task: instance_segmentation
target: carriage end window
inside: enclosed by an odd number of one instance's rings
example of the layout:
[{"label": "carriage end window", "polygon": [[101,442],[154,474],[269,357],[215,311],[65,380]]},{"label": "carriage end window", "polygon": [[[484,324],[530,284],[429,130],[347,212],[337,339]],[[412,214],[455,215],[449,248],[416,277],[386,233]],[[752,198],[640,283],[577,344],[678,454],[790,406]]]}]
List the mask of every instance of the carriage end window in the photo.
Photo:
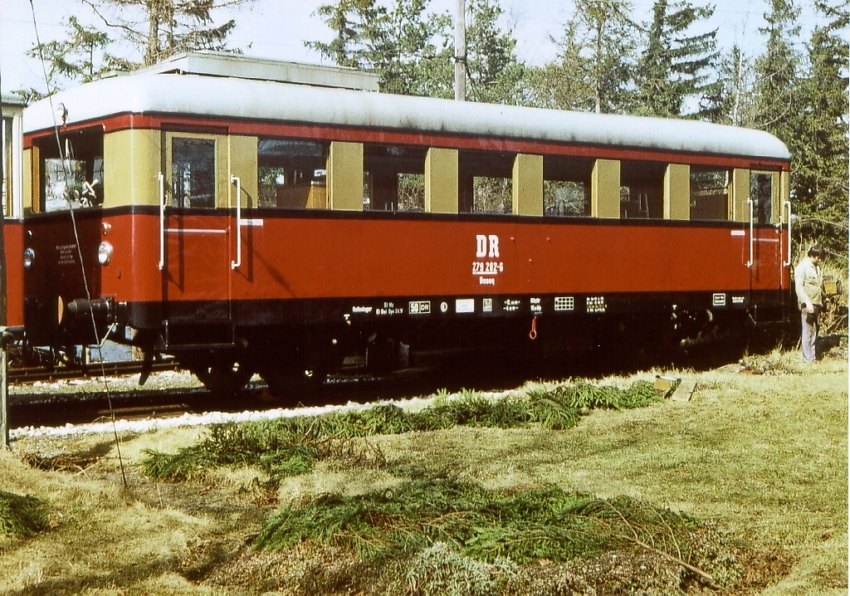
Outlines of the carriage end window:
[{"label": "carriage end window", "polygon": [[58,142],[54,136],[37,142],[40,158],[40,165],[42,210],[46,212],[102,206],[104,200],[103,185],[104,177],[103,154],[103,136],[101,129],[77,131],[60,136]]}]

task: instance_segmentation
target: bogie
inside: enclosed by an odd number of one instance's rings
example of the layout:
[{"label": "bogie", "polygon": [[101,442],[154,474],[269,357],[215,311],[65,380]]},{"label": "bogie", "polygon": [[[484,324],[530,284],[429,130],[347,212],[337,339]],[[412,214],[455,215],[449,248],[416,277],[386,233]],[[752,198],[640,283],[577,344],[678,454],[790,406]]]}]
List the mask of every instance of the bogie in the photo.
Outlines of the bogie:
[{"label": "bogie", "polygon": [[201,351],[184,354],[179,356],[180,362],[194,374],[209,391],[222,395],[233,395],[246,386],[255,372],[252,360],[244,352],[233,350],[226,351]]}]

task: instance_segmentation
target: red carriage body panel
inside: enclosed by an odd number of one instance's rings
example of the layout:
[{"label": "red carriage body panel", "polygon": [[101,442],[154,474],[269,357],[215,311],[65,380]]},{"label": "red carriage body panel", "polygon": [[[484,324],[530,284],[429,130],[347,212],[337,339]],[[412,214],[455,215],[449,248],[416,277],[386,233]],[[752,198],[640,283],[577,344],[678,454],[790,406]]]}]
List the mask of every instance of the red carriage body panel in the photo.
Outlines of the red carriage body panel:
[{"label": "red carriage body panel", "polygon": [[[159,268],[159,217],[152,214],[130,213],[79,218],[81,237],[90,239],[83,252],[94,264],[98,244],[105,239],[112,244],[116,256],[107,266],[88,269],[93,293],[124,302],[231,300],[242,301],[365,297],[522,295],[543,294],[738,292],[780,290],[789,288],[788,268],[783,266],[786,232],[773,226],[755,228],[753,264],[749,267],[749,230],[744,225],[659,222],[520,220],[516,218],[476,218],[464,221],[449,217],[316,214],[256,213],[242,221],[242,265],[232,268],[236,256],[233,215],[193,214],[167,218],[164,268]],[[79,270],[76,254],[66,249],[73,239],[65,220],[31,226],[39,253],[67,254],[56,262],[68,270],[66,292],[78,292]],[[55,283],[67,278],[61,271]]]},{"label": "red carriage body panel", "polygon": [[24,279],[23,262],[24,240],[24,226],[22,221],[7,219],[4,223],[5,255],[6,261],[6,290],[7,326],[21,329],[24,325]]}]

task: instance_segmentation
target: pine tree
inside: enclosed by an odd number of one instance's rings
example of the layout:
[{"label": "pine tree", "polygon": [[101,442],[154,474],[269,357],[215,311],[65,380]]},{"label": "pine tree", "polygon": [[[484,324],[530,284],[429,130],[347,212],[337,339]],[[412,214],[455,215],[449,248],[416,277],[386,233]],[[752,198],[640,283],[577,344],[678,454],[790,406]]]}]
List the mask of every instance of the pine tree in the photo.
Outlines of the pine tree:
[{"label": "pine tree", "polygon": [[[371,0],[337,0],[335,4],[322,5],[317,13],[337,35],[330,43],[309,41],[305,44],[337,64],[367,69],[379,73],[382,91],[391,93],[449,98],[453,96],[453,19],[448,13],[438,14],[427,12],[431,0],[395,0],[389,7]],[[525,73],[514,55],[515,41],[510,31],[503,31],[498,24],[503,12],[495,0],[472,0],[467,7],[467,62],[470,92],[468,97],[475,101],[502,102],[518,102],[520,94],[519,82]]]},{"label": "pine tree", "polygon": [[14,91],[28,101],[34,101],[52,94],[73,81],[86,83],[99,78],[110,71],[128,70],[129,66],[127,62],[110,54],[107,50],[114,41],[108,34],[95,28],[81,25],[76,17],[70,16],[64,22],[67,38],[61,42],[56,40],[34,45],[27,53],[28,57],[44,61],[46,65],[47,85],[46,92],[34,88]]},{"label": "pine tree", "polygon": [[639,106],[636,111],[641,114],[672,117],[683,115],[688,98],[700,98],[709,91],[706,72],[715,62],[718,55],[716,51],[716,30],[688,37],[687,32],[697,21],[712,17],[714,8],[710,6],[693,6],[686,0],[670,5],[667,0],[655,0],[652,23],[648,26],[646,44],[638,64],[636,77]]},{"label": "pine tree", "polygon": [[491,0],[467,0],[467,74],[469,81],[469,100],[493,103],[520,103],[522,95],[521,83],[524,79],[525,74],[523,65],[518,62],[515,52],[516,41],[511,30],[503,30],[498,23],[504,13],[498,3]]},{"label": "pine tree", "polygon": [[610,113],[628,111],[630,104],[631,58],[636,46],[635,36],[636,26],[629,17],[632,5],[622,0],[577,0],[574,18],[568,22],[564,31],[557,61],[547,65],[536,73],[535,86],[539,104],[557,108]]},{"label": "pine tree", "polygon": [[816,27],[807,46],[807,71],[800,79],[796,94],[797,115],[793,132],[795,152],[792,185],[795,208],[800,218],[799,234],[808,240],[821,242],[838,259],[840,267],[847,267],[848,199],[848,153],[848,77],[847,68],[850,55],[847,39],[848,19],[847,0],[835,6],[819,1],[815,6],[829,21],[827,25]]},{"label": "pine tree", "polygon": [[[32,47],[27,53],[29,57],[43,60],[48,66],[46,92],[37,89],[19,90],[14,92],[31,101],[54,93],[70,82],[87,82],[99,78],[109,71],[130,71],[142,64],[149,65],[180,52],[199,50],[228,50],[226,39],[236,24],[232,19],[219,26],[213,25],[212,10],[226,6],[237,6],[254,0],[82,0],[100,17],[107,29],[118,30],[142,58],[141,63],[134,59],[121,58],[109,51],[117,42],[108,33],[97,28],[82,26],[74,15],[65,21],[66,39],[46,42]],[[118,11],[114,18],[107,16],[108,11]]]},{"label": "pine tree", "polygon": [[337,35],[330,43],[309,41],[304,44],[339,65],[355,67],[373,71],[379,75],[382,90],[389,93],[416,95],[433,95],[435,87],[442,88],[440,68],[432,66],[432,62],[449,62],[451,53],[444,39],[451,23],[447,16],[426,13],[430,0],[395,0],[389,8],[373,0],[339,0],[334,4],[322,5],[316,12]]},{"label": "pine tree", "polygon": [[584,111],[590,111],[592,91],[588,79],[582,71],[585,65],[581,59],[582,42],[576,21],[569,21],[566,25],[560,43],[560,48],[557,59],[539,68],[531,69],[529,77],[530,93],[529,104],[542,108]]},{"label": "pine tree", "polygon": [[757,127],[772,133],[785,142],[793,150],[795,119],[799,111],[797,87],[797,80],[801,57],[794,45],[800,31],[800,26],[797,21],[801,10],[793,4],[793,0],[768,0],[771,10],[763,15],[768,26],[758,29],[762,34],[767,35],[765,51],[755,62],[755,94],[756,112],[755,123]]},{"label": "pine tree", "polygon": [[352,67],[360,66],[355,47],[360,42],[362,23],[374,9],[374,2],[370,0],[341,0],[336,4],[320,5],[315,14],[324,19],[327,25],[335,34],[334,39],[328,43],[309,41],[304,44],[317,51],[325,57],[330,59],[339,66]]},{"label": "pine tree", "polygon": [[721,56],[717,63],[714,83],[707,88],[700,103],[702,117],[712,122],[747,127],[755,126],[755,111],[753,93],[753,60],[745,54],[736,43],[728,53]]},{"label": "pine tree", "polygon": [[[235,20],[231,19],[217,26],[212,14],[216,9],[247,4],[254,0],[83,0],[101,19],[108,28],[118,30],[125,39],[142,54],[144,65],[151,65],[177,53],[198,50],[228,51],[227,38],[235,26]],[[108,13],[116,11],[118,15],[111,19]]]}]

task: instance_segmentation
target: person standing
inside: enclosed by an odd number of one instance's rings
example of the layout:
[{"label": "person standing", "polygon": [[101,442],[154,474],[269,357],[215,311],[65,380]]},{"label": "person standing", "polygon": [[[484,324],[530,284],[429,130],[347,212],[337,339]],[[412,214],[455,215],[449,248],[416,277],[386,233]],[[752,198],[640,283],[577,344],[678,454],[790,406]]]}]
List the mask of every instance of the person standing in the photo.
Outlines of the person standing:
[{"label": "person standing", "polygon": [[818,330],[818,318],[822,308],[822,293],[823,277],[820,265],[824,250],[816,244],[809,249],[806,257],[802,259],[795,269],[795,285],[798,302],[801,313],[802,329],[802,337],[801,342],[804,362],[811,362],[816,360],[816,351],[815,347]]}]

